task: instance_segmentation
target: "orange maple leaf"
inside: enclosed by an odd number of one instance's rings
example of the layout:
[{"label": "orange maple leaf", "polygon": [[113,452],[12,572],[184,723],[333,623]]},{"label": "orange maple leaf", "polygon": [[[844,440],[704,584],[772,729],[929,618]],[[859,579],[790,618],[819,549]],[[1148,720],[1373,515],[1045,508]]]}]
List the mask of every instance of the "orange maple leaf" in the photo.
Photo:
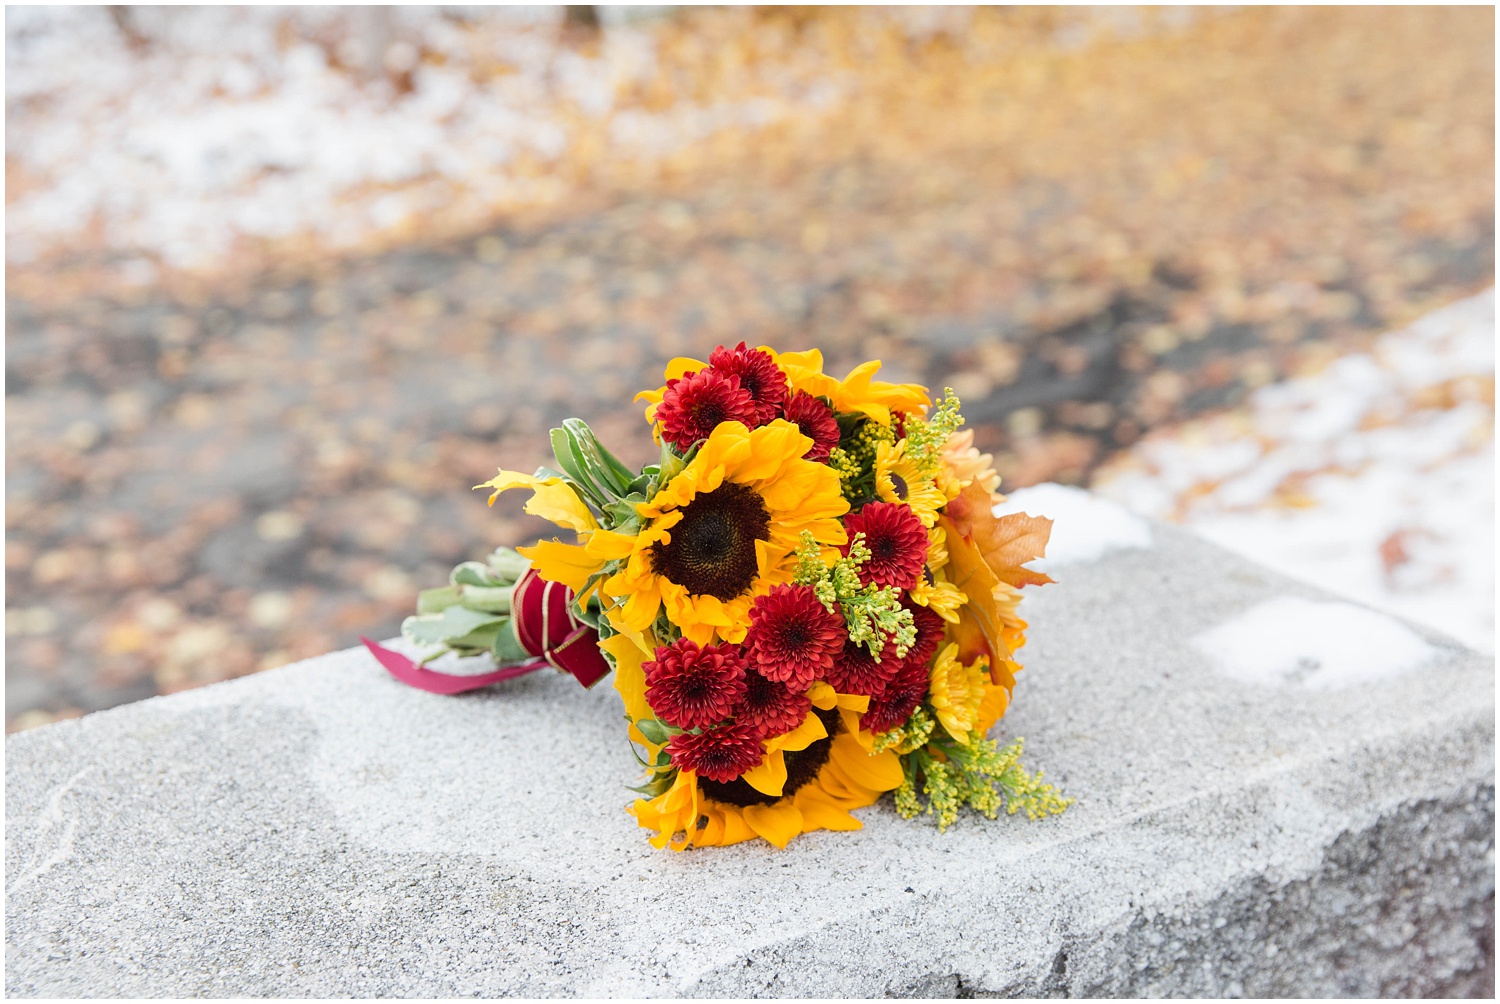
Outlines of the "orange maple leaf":
[{"label": "orange maple leaf", "polygon": [[994,496],[978,484],[971,484],[946,506],[944,512],[952,521],[959,535],[973,543],[998,580],[1013,586],[1038,585],[1054,582],[1049,576],[1023,567],[1026,562],[1043,557],[1052,525],[1052,519],[1018,513],[996,518],[993,514]]}]

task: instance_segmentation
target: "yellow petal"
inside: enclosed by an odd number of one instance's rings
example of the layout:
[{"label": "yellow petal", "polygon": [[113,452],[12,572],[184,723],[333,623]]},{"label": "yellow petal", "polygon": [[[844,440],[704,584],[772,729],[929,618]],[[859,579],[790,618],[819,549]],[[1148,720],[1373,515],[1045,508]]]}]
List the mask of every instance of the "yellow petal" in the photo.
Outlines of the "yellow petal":
[{"label": "yellow petal", "polygon": [[604,562],[589,556],[582,546],[565,544],[554,540],[539,542],[532,546],[516,548],[518,552],[529,560],[542,578],[564,584],[577,593],[582,592],[589,577],[602,569]]},{"label": "yellow petal", "polygon": [[740,777],[754,788],[764,794],[778,797],[782,794],[787,776],[782,750],[778,748],[767,752],[760,765],[744,773]]},{"label": "yellow petal", "polygon": [[611,656],[615,665],[614,685],[622,700],[626,714],[631,720],[629,735],[632,740],[654,749],[635,727],[634,721],[655,717],[645,697],[646,685],[642,664],[647,656],[631,638],[623,634],[616,634],[599,641],[599,648]]},{"label": "yellow petal", "polygon": [[814,706],[822,710],[829,710],[836,706],[837,695],[831,685],[823,681],[817,681],[810,686],[806,692]]},{"label": "yellow petal", "polygon": [[742,811],[745,822],[760,836],[779,848],[784,848],[791,839],[802,832],[803,822],[802,813],[789,798],[767,806],[747,806]]},{"label": "yellow petal", "polygon": [[803,815],[803,832],[809,832],[815,829],[825,829],[839,831],[848,831],[862,829],[862,823],[841,806],[816,783],[810,783],[799,790],[793,797],[793,803]]},{"label": "yellow petal", "polygon": [[585,545],[587,552],[592,556],[606,561],[630,557],[637,541],[635,536],[602,529],[592,533]]},{"label": "yellow petal", "polygon": [[474,487],[475,490],[487,487],[493,489],[488,501],[491,506],[500,493],[519,487],[536,488],[551,483],[561,483],[559,478],[539,479],[532,475],[501,469],[495,478]]},{"label": "yellow petal", "polygon": [[492,488],[487,504],[493,505],[495,500],[502,492],[516,488],[532,488],[533,496],[524,507],[525,511],[579,532],[587,532],[597,528],[598,524],[585,503],[566,483],[557,477],[540,478],[518,472],[501,470],[496,477],[474,488]]},{"label": "yellow petal", "polygon": [[566,483],[558,482],[540,485],[536,488],[532,498],[525,504],[524,509],[527,513],[545,518],[559,525],[567,527],[581,533],[597,529],[599,525],[585,503]]},{"label": "yellow petal", "polygon": [[809,712],[803,721],[796,729],[767,741],[767,749],[795,751],[803,750],[817,740],[825,738],[828,734],[824,725],[817,715]]},{"label": "yellow petal", "polygon": [[847,734],[841,734],[834,739],[832,755],[853,782],[878,791],[892,790],[902,783],[904,776],[898,755],[889,750],[873,755],[867,755],[854,738]]}]

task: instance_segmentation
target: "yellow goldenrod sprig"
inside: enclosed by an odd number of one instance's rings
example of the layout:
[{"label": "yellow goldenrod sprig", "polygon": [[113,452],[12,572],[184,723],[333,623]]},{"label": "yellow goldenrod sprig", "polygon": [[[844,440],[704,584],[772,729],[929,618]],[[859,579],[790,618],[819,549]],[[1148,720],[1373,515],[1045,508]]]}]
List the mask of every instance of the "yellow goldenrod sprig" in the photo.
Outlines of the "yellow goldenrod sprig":
[{"label": "yellow goldenrod sprig", "polygon": [[819,600],[830,611],[837,609],[843,616],[850,641],[865,646],[872,656],[878,657],[889,640],[894,642],[896,656],[903,657],[916,642],[916,629],[913,614],[901,604],[901,589],[861,584],[858,569],[872,557],[861,532],[850,541],[848,554],[840,558],[830,567],[823,562],[821,546],[809,532],[804,531],[797,552],[798,564],[793,581],[799,585],[812,585]]},{"label": "yellow goldenrod sprig", "polygon": [[925,419],[915,416],[908,416],[905,423],[906,456],[928,475],[935,473],[939,465],[941,453],[949,437],[965,422],[959,411],[960,402],[951,388],[946,388],[944,396]]},{"label": "yellow goldenrod sprig", "polygon": [[[1019,738],[1001,749],[995,741],[974,737],[967,743],[936,743],[902,756],[904,779],[895,796],[897,808],[906,819],[922,812],[917,792],[918,775],[922,780],[922,793],[928,798],[927,813],[936,816],[940,832],[956,821],[960,807],[966,804],[993,820],[1003,805],[1009,815],[1021,811],[1034,820],[1063,812],[1073,801],[1062,796],[1052,785],[1042,782],[1043,772],[1028,773],[1019,763],[1024,741]],[[943,760],[934,755],[940,748]]]}]

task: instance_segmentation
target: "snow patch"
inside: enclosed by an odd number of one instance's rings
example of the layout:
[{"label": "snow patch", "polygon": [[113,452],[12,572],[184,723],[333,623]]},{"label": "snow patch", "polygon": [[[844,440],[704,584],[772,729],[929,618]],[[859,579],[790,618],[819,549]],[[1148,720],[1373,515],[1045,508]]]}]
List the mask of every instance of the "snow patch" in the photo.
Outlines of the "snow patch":
[{"label": "snow patch", "polygon": [[1062,565],[1091,563],[1114,551],[1147,548],[1153,543],[1149,524],[1117,504],[1079,488],[1053,483],[1045,483],[1015,491],[993,510],[996,516],[1024,512],[1034,516],[1046,516],[1054,521],[1046,557],[1031,563],[1030,567],[1042,572]]},{"label": "snow patch", "polygon": [[1244,410],[1155,432],[1099,473],[1094,488],[1135,512],[1184,524],[1221,546],[1311,584],[1453,635],[1480,652],[1495,651],[1495,464],[1494,439],[1495,293],[1493,289],[1450,305],[1379,339],[1370,353],[1347,356],[1319,373],[1259,389]]},{"label": "snow patch", "polygon": [[1400,622],[1372,610],[1347,603],[1314,601],[1284,596],[1264,602],[1191,640],[1192,646],[1208,656],[1220,673],[1240,681],[1260,685],[1291,685],[1322,692],[1391,678],[1423,667],[1437,655],[1437,650]]}]

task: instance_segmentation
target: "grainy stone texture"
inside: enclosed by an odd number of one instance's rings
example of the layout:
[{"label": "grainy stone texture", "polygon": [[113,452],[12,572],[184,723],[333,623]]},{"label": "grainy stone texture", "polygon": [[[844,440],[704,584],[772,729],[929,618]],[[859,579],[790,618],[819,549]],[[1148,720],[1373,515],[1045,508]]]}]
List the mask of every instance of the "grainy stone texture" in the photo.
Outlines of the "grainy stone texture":
[{"label": "grainy stone texture", "polygon": [[12,995],[823,996],[1479,994],[1493,989],[1493,662],[1428,632],[1438,658],[1401,677],[1329,692],[1241,683],[1215,674],[1189,639],[1276,594],[1319,595],[1171,528],[1155,527],[1155,544],[1057,571],[1062,581],[1027,598],[1033,634],[1015,704],[996,734],[1028,736],[1027,757],[1079,800],[1063,817],[1038,823],[967,818],[941,837],[929,820],[901,821],[887,801],[862,811],[863,831],[806,835],[781,852],[761,843],[675,855],[653,849],[621,808],[632,773],[613,691],[540,674],[461,698],[431,696],[395,684],[363,651],[347,651],[237,681],[25,732],[6,739],[7,992]]}]

